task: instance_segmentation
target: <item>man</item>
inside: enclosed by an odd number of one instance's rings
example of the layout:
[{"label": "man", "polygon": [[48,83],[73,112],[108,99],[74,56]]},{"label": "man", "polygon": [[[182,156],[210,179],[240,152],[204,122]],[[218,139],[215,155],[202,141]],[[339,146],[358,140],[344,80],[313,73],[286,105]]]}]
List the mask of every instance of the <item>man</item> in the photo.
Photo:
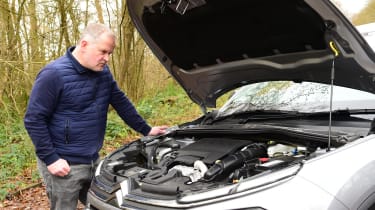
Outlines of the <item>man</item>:
[{"label": "man", "polygon": [[48,64],[41,70],[36,79],[31,93],[24,121],[27,130],[34,144],[37,156],[38,167],[46,185],[48,195],[52,209],[76,209],[78,198],[81,202],[86,203],[86,195],[93,173],[94,164],[99,158],[98,152],[102,148],[105,132],[108,108],[111,104],[119,115],[130,127],[144,135],[159,135],[165,133],[167,126],[150,127],[138,113],[114,80],[107,65],[109,58],[115,47],[115,35],[109,28],[101,24],[90,24],[83,32],[77,45],[68,49],[65,55]]}]

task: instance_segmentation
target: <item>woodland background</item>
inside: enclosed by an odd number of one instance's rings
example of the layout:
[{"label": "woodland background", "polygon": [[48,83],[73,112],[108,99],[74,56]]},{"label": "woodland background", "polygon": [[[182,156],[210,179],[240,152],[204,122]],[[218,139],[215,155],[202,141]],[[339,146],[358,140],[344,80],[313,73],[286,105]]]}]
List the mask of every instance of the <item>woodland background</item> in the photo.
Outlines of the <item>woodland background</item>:
[{"label": "woodland background", "polygon": [[[82,1],[68,0],[0,0],[0,163],[0,201],[19,195],[23,190],[33,186],[39,186],[41,182],[35,166],[35,158],[34,149],[28,136],[23,126],[23,117],[32,85],[37,74],[43,66],[52,60],[64,54],[67,48],[75,44],[79,38],[80,31],[90,22],[98,22],[103,23],[111,27],[117,35],[117,46],[111,58],[110,65],[113,74],[119,85],[134,103],[141,114],[151,124],[162,124],[173,125],[197,117],[200,113],[199,108],[191,102],[184,92],[173,80],[154,57],[134,28],[128,14],[125,0],[86,0]],[[130,130],[114,113],[110,112],[108,121],[105,147],[102,156],[114,149],[137,135]],[[358,14],[350,18],[355,25],[375,22],[375,0],[369,0],[367,6]],[[335,0],[336,4],[340,6],[340,0]],[[5,205],[0,204],[0,209]]]},{"label": "woodland background", "polygon": [[[0,201],[19,189],[26,187],[31,183],[39,182],[39,177],[35,167],[35,156],[33,146],[23,126],[23,117],[33,83],[37,74],[44,65],[65,53],[67,48],[75,44],[79,38],[80,32],[89,22],[99,22],[107,25],[117,34],[117,45],[110,61],[110,68],[119,85],[136,105],[139,112],[153,125],[162,123],[170,125],[184,119],[173,119],[174,116],[182,115],[184,110],[173,103],[181,96],[185,102],[184,106],[189,103],[187,107],[194,107],[183,92],[175,83],[152,54],[136,31],[129,17],[125,1],[121,0],[88,0],[84,1],[66,0],[0,0],[0,119]],[[136,136],[112,111],[109,116],[106,140],[130,138]],[[103,150],[104,153],[120,145],[122,141],[109,141],[109,149]],[[168,108],[172,103],[175,110]],[[172,117],[169,113],[175,113]]]}]

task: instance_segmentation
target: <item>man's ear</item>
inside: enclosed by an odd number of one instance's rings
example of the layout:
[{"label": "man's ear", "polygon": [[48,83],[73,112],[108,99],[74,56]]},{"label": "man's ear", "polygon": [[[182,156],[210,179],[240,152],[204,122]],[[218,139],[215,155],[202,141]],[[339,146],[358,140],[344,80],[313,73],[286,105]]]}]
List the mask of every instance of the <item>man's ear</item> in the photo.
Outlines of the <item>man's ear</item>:
[{"label": "man's ear", "polygon": [[86,47],[88,45],[88,41],[86,40],[81,40],[80,43],[81,48],[82,47]]}]

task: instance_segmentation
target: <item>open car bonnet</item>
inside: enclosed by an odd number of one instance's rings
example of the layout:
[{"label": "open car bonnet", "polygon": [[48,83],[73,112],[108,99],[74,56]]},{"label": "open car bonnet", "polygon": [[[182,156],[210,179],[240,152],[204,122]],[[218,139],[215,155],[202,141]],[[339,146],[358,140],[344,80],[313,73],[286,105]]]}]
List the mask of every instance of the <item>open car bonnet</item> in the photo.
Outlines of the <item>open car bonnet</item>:
[{"label": "open car bonnet", "polygon": [[139,32],[153,52],[169,72],[185,90],[193,101],[203,107],[215,107],[217,98],[226,92],[242,85],[263,81],[283,80],[320,82],[329,84],[333,78],[334,84],[375,93],[374,84],[375,62],[375,55],[371,48],[355,28],[339,11],[331,2],[324,0],[292,0],[288,1],[270,0],[230,0],[127,0],[127,5],[132,19]]}]

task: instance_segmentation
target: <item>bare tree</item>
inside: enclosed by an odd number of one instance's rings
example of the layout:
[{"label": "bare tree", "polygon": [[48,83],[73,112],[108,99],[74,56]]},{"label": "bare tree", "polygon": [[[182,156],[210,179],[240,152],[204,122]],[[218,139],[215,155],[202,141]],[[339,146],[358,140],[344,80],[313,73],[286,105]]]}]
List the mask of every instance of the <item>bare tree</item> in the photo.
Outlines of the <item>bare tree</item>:
[{"label": "bare tree", "polygon": [[[61,50],[63,46],[68,46],[72,45],[69,38],[68,27],[66,12],[68,8],[72,2],[72,0],[69,2],[68,0],[68,2],[64,0],[59,0],[57,1],[60,18],[60,32],[59,43],[58,47],[59,51]],[[64,39],[65,41],[64,45],[63,44],[63,43]]]},{"label": "bare tree", "polygon": [[139,100],[142,95],[144,89],[143,68],[146,47],[145,44],[141,38],[137,33],[130,19],[125,1],[118,4],[122,7],[119,11],[117,19],[118,23],[117,31],[118,37],[117,47],[115,52],[113,56],[113,70],[119,84],[122,87],[126,90],[127,94],[130,98],[135,101]]},{"label": "bare tree", "polygon": [[16,113],[22,117],[35,76],[46,63],[64,54],[68,47],[75,44],[79,38],[80,30],[86,26],[88,22],[99,22],[109,25],[115,32],[117,36],[117,45],[110,64],[114,75],[120,87],[125,90],[127,94],[132,100],[137,101],[144,95],[144,91],[147,86],[144,78],[149,74],[160,75],[154,70],[145,75],[145,66],[149,67],[154,58],[150,53],[142,39],[136,31],[129,16],[125,0],[118,0],[114,1],[106,0],[101,1],[47,0],[0,0],[0,7],[0,56],[0,100],[0,108],[3,113]]},{"label": "bare tree", "polygon": [[103,12],[102,7],[99,0],[95,0],[95,6],[97,11],[98,17],[100,23],[104,23]]},{"label": "bare tree", "polygon": [[13,1],[9,3],[5,1],[1,1],[0,5],[1,11],[1,23],[4,27],[3,39],[1,40],[3,48],[1,50],[2,54],[1,58],[3,59],[1,63],[1,69],[5,72],[2,72],[1,77],[2,86],[0,88],[0,102],[2,107],[6,114],[10,115],[14,112],[19,113],[21,112],[18,105],[19,99],[18,97],[22,89],[18,88],[19,83],[18,77],[23,74],[23,52],[20,29],[21,22],[24,11],[25,0],[17,3]]}]

